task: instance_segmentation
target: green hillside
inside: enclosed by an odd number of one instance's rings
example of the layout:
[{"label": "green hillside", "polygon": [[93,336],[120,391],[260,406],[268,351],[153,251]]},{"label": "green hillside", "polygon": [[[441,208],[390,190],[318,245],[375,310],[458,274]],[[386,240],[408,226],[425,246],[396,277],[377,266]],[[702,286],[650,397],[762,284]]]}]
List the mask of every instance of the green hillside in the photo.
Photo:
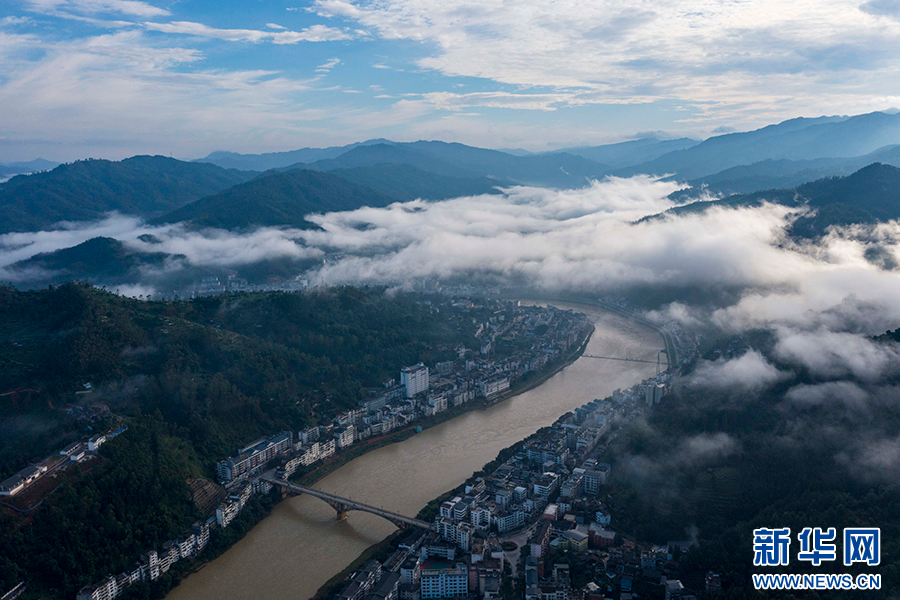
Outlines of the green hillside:
[{"label": "green hillside", "polygon": [[110,282],[131,276],[135,279],[139,278],[138,270],[145,266],[161,266],[167,258],[175,258],[165,253],[144,253],[131,250],[122,242],[109,237],[98,237],[86,241],[73,247],[40,254],[12,265],[7,270],[22,279],[34,278],[49,282],[60,283],[71,279],[94,282]]},{"label": "green hillside", "polygon": [[167,214],[157,220],[158,223],[187,221],[196,226],[230,229],[242,229],[263,226],[285,226],[308,229],[314,225],[304,219],[309,214],[356,209],[363,206],[385,206],[392,203],[394,199],[331,174],[300,169],[283,172],[268,172],[253,180],[233,187],[218,194],[204,198]]},{"label": "green hillside", "polygon": [[750,194],[733,195],[723,199],[690,203],[671,209],[667,213],[681,215],[704,211],[714,207],[757,206],[764,202],[773,202],[789,206],[807,206],[811,209],[809,213],[797,219],[790,229],[790,234],[797,237],[810,238],[823,235],[830,226],[877,223],[900,218],[900,168],[875,162],[846,177],[831,177],[803,184],[793,188],[755,192]]},{"label": "green hillside", "polygon": [[59,166],[51,171],[14,177],[0,186],[0,234],[15,231],[32,231],[48,227],[60,221],[95,220],[112,211],[130,215],[145,216],[159,214],[248,180],[257,174],[224,169],[210,164],[184,162],[160,156],[136,156],[119,162],[103,160],[85,160]]},{"label": "green hillside", "polygon": [[356,184],[367,187],[399,201],[408,201],[416,199],[435,200],[442,200],[456,197],[499,193],[497,188],[502,182],[482,177],[458,177],[444,176],[404,164],[380,164],[375,166],[338,169],[329,172]]},{"label": "green hillside", "polygon": [[[200,477],[214,479],[214,464],[250,440],[267,433],[303,428],[353,406],[405,364],[445,360],[454,343],[474,344],[470,313],[465,319],[448,307],[435,310],[416,296],[371,289],[340,288],[300,294],[267,293],[211,297],[188,302],[138,302],[82,285],[69,284],[30,293],[0,287],[0,452],[0,480],[21,468],[26,461],[43,457],[92,430],[104,430],[114,418],[123,417],[130,430],[101,448],[102,460],[87,474],[66,471],[67,484],[48,497],[29,522],[0,511],[0,589],[9,589],[23,577],[29,580],[29,598],[73,599],[80,586],[124,569],[144,550],[183,532],[200,514],[191,501],[186,479]],[[99,422],[79,421],[65,409],[104,406],[111,412]]]}]

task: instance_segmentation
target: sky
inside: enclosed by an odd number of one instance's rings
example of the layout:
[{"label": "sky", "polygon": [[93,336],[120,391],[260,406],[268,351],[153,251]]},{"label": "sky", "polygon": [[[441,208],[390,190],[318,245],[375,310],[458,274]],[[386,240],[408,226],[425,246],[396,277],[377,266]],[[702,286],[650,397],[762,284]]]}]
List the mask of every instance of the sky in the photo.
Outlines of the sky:
[{"label": "sky", "polygon": [[30,160],[38,156],[59,161],[96,157],[117,159],[143,152],[195,159],[218,149],[249,153],[344,144],[382,136],[393,140],[440,139],[487,147],[537,150],[620,141],[648,135],[703,138],[722,132],[751,129],[792,117],[863,113],[900,106],[900,0],[800,0],[788,3],[771,0],[333,0],[219,0],[4,0],[0,5],[0,161]]}]

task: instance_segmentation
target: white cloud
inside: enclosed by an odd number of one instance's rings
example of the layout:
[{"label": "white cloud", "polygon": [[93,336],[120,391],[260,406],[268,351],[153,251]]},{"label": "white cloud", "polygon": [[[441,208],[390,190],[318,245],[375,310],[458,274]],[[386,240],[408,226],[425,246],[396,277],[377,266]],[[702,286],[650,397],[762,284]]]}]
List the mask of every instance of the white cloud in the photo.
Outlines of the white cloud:
[{"label": "white cloud", "polygon": [[128,16],[147,18],[161,17],[171,15],[170,11],[155,6],[147,2],[135,0],[29,0],[26,4],[30,10],[41,13],[50,14],[56,16],[83,15],[94,15],[108,13],[115,13]]},{"label": "white cloud", "polygon": [[[472,271],[525,279],[538,286],[589,289],[611,289],[640,282],[687,285],[698,283],[743,285],[784,282],[777,267],[793,256],[771,245],[779,238],[787,209],[771,206],[760,210],[712,211],[708,214],[656,220],[635,224],[630,221],[664,210],[673,204],[665,197],[679,185],[640,177],[631,180],[611,179],[580,190],[556,191],[514,187],[507,195],[457,199],[436,203],[419,202],[311,217],[324,231],[304,234],[309,244],[328,245],[359,253],[354,259],[327,266],[318,274],[322,282],[333,283],[344,281],[402,281],[421,276],[463,276]],[[809,258],[799,255],[792,260],[809,262]]]},{"label": "white cloud", "polygon": [[864,410],[871,395],[855,382],[847,381],[835,381],[816,384],[804,384],[791,388],[784,397],[801,408],[821,406],[839,405],[855,411]]},{"label": "white cloud", "polygon": [[[80,148],[75,157],[117,154],[190,152],[198,146],[208,152],[211,141],[222,146],[235,136],[256,139],[258,144],[288,145],[329,114],[328,110],[308,107],[298,94],[315,89],[313,80],[289,79],[274,71],[204,69],[205,54],[195,48],[166,45],[157,37],[137,29],[67,41],[46,41],[35,34],[16,34],[0,31],[0,107],[0,126],[9,143],[33,144],[35,153],[71,152],[68,147]],[[182,138],[172,138],[177,131]]]},{"label": "white cloud", "polygon": [[[435,49],[416,64],[452,76],[478,77],[509,85],[551,87],[569,103],[633,102],[637,99],[679,99],[703,104],[710,118],[727,124],[736,117],[756,123],[762,108],[772,115],[831,107],[831,112],[853,112],[873,96],[893,94],[898,82],[892,59],[900,50],[900,27],[890,22],[879,21],[843,0],[805,0],[787,5],[776,0],[752,0],[747,2],[616,0],[588,3],[577,0],[538,0],[519,2],[412,0],[381,1],[317,0],[312,9],[321,16],[356,22],[384,39],[426,41]],[[882,12],[893,0],[872,0]]]},{"label": "white cloud", "polygon": [[0,18],[0,26],[19,25],[27,25],[34,24],[34,20],[32,18],[28,17],[6,16],[8,17]]},{"label": "white cloud", "polygon": [[276,44],[295,44],[303,41],[312,42],[333,41],[351,39],[351,35],[339,29],[322,25],[314,25],[299,32],[291,31],[272,31],[241,29],[223,29],[210,27],[201,23],[185,21],[175,21],[166,23],[147,22],[143,25],[149,30],[175,34],[180,34],[232,41],[245,41],[257,43],[264,41],[270,41]]},{"label": "white cloud", "polygon": [[781,328],[775,352],[782,359],[809,370],[814,377],[828,379],[851,378],[863,381],[877,381],[889,375],[896,375],[900,366],[900,350],[896,346],[877,343],[866,337],[857,334],[824,330],[810,331],[800,331]]},{"label": "white cloud", "polygon": [[[12,264],[40,254],[71,247],[96,237],[110,237],[121,241],[136,251],[150,253],[164,253],[181,256],[187,266],[221,267],[246,265],[265,260],[284,258],[298,259],[319,258],[325,254],[322,250],[301,245],[297,242],[302,232],[296,230],[273,228],[261,228],[249,233],[238,234],[212,229],[197,232],[178,225],[152,226],[135,217],[112,214],[97,222],[63,223],[56,228],[36,232],[0,234],[0,279],[13,280],[34,279],[36,274],[32,272],[19,272],[8,268]],[[138,238],[146,234],[152,236],[155,241],[149,242]],[[162,268],[180,267],[175,263]],[[151,273],[147,284],[152,285]]]},{"label": "white cloud", "polygon": [[341,63],[341,60],[337,58],[333,58],[328,60],[324,63],[320,65],[316,68],[316,72],[323,73],[327,73],[331,71],[334,67]]},{"label": "white cloud", "polygon": [[695,387],[713,389],[719,391],[733,391],[738,394],[753,391],[760,391],[788,377],[788,373],[780,371],[765,358],[762,354],[755,350],[749,350],[738,358],[729,360],[701,361],[688,380],[688,384]]}]

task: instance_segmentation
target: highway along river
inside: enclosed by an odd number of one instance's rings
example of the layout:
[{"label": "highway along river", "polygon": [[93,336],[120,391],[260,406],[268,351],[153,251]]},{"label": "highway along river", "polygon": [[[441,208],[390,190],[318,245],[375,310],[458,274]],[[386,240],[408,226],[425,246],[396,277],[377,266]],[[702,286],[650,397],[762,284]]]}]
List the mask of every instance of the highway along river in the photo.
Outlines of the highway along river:
[{"label": "highway along river", "polygon": [[[314,487],[413,517],[427,502],[459,484],[505,448],[556,420],[559,416],[595,398],[604,398],[617,388],[625,388],[655,373],[655,364],[581,358],[539,386],[482,411],[472,411],[400,442],[365,454],[320,480]],[[281,600],[307,600],[320,586],[351,563],[366,548],[388,536],[395,528],[387,521],[367,513],[351,512],[345,521],[336,521],[334,510],[322,500],[302,495],[282,502],[241,541],[169,593],[166,600]],[[594,320],[596,329],[585,353],[599,356],[628,357],[654,361],[664,342],[658,333],[619,316],[588,306],[553,302],[557,306],[585,312]]]}]

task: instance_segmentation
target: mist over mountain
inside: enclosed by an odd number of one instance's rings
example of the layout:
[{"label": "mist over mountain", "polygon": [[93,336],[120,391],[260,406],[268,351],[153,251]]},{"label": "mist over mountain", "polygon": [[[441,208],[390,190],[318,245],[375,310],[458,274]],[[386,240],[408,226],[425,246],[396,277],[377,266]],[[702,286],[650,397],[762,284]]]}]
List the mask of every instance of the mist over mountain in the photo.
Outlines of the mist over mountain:
[{"label": "mist over mountain", "polygon": [[638,173],[673,174],[682,180],[690,180],[710,175],[736,166],[750,164],[769,159],[806,160],[860,156],[900,142],[900,115],[876,112],[852,117],[822,117],[814,119],[801,118],[789,120],[754,131],[728,134],[710,138],[690,148],[674,151],[647,162],[619,170],[614,174],[626,176]]},{"label": "mist over mountain", "polygon": [[299,228],[308,228],[313,226],[305,217],[311,214],[355,209],[364,206],[385,206],[392,203],[394,199],[331,174],[301,169],[285,172],[268,172],[254,179],[181,207],[153,221],[157,224],[181,222],[190,222],[193,226],[227,229],[248,229],[257,227],[280,226]]},{"label": "mist over mountain", "polygon": [[24,282],[31,280],[56,284],[71,280],[85,281],[100,285],[114,285],[120,283],[138,283],[142,277],[141,269],[161,269],[167,260],[184,258],[180,256],[159,252],[141,252],[133,250],[120,241],[109,237],[96,237],[73,247],[36,255],[30,258],[11,265],[8,269],[10,276]]},{"label": "mist over mountain", "polygon": [[[126,250],[98,245],[95,249],[109,253],[111,264],[97,264],[98,273],[128,273],[135,285],[142,276],[150,287],[160,276],[159,264],[133,268],[141,254],[167,254],[175,258],[161,266],[167,278],[176,270],[183,279],[203,269],[244,268],[248,265],[276,264],[279,276],[295,274],[334,252],[341,256],[309,274],[320,283],[403,282],[405,276],[485,277],[495,281],[532,281],[541,286],[645,289],[664,283],[691,298],[690,289],[737,291],[747,283],[740,278],[726,280],[697,273],[678,283],[676,274],[688,263],[708,263],[706,255],[671,263],[683,243],[678,235],[654,228],[653,236],[672,235],[673,247],[655,263],[622,263],[618,257],[598,273],[572,260],[572,256],[607,254],[606,247],[570,247],[573,241],[606,234],[608,243],[628,251],[640,245],[624,222],[644,223],[660,213],[687,219],[671,226],[681,227],[712,210],[747,211],[794,240],[821,238],[833,227],[877,226],[900,216],[890,191],[897,182],[894,167],[867,166],[879,158],[900,163],[900,139],[889,125],[900,116],[876,113],[854,117],[797,118],[751,132],[720,136],[704,141],[647,139],[573,150],[617,164],[663,153],[645,165],[678,159],[693,168],[711,170],[710,152],[731,163],[747,155],[807,154],[812,139],[821,153],[836,152],[834,144],[856,140],[850,149],[894,140],[865,155],[809,159],[771,158],[718,171],[684,183],[679,174],[654,184],[649,177],[608,178],[609,166],[566,152],[520,155],[445,142],[396,143],[378,139],[348,146],[264,155],[239,155],[244,161],[290,161],[300,156],[319,159],[262,173],[227,170],[203,162],[187,163],[161,157],[136,157],[119,162],[84,161],[27,177],[17,177],[0,188],[8,228],[31,229],[35,233],[0,237],[0,269],[14,281],[40,282],[30,275],[45,273],[46,281],[58,281],[63,273],[84,273],[78,252],[27,263],[35,254],[59,251],[99,237],[125,242]],[[624,219],[620,232],[569,231],[567,227],[603,216],[603,227]],[[512,244],[513,256],[506,255],[498,240],[464,235],[467,230],[501,232]],[[881,243],[864,251],[867,260],[888,269],[893,263]],[[552,256],[556,269],[571,270],[571,277],[543,272],[542,261]],[[533,253],[542,247],[569,248],[573,254]],[[597,195],[633,188],[639,201],[620,191],[601,201]],[[456,256],[456,249],[482,248],[480,255]],[[456,222],[463,206],[479,217]],[[545,203],[567,207],[561,213],[545,212]],[[538,243],[532,237],[535,227],[549,237]],[[442,225],[433,229],[427,219],[441,215]],[[159,239],[154,246],[141,239],[146,233]],[[272,274],[265,267],[254,271],[264,278]],[[77,221],[62,228],[52,225],[60,221]],[[449,235],[458,224],[461,240]],[[736,226],[723,221],[723,233]],[[728,196],[733,189],[751,191]],[[520,262],[530,269],[510,268]]]},{"label": "mist over mountain", "polygon": [[504,183],[485,177],[461,177],[445,176],[425,171],[407,164],[377,164],[379,165],[336,169],[329,172],[352,183],[369,188],[399,201],[408,201],[417,199],[440,200],[457,197],[500,193],[497,188]]},{"label": "mist over mountain", "polygon": [[643,138],[641,139],[606,145],[565,148],[558,150],[561,152],[576,155],[608,166],[613,169],[622,168],[647,162],[674,151],[690,148],[701,142],[688,138],[665,140],[654,138]]},{"label": "mist over mountain", "polygon": [[294,166],[326,171],[342,168],[369,167],[390,163],[410,165],[422,170],[445,176],[464,178],[489,178],[501,183],[567,188],[580,187],[608,173],[609,167],[581,157],[560,152],[538,155],[515,156],[498,151],[472,147],[462,144],[431,141],[420,141],[406,144],[377,144],[357,147],[333,159],[326,159],[303,165]]},{"label": "mist over mountain", "polygon": [[[724,207],[755,207],[770,202],[794,208],[809,207],[809,211],[798,217],[789,230],[791,235],[810,238],[824,235],[829,227],[882,223],[900,218],[900,168],[875,162],[845,177],[828,177],[789,188],[734,195],[721,199],[694,202],[670,209],[666,213],[682,215]],[[680,197],[678,192],[673,197]]]},{"label": "mist over mountain", "polygon": [[78,221],[95,220],[112,211],[133,215],[152,216],[186,204],[204,196],[218,192],[254,177],[255,173],[223,169],[213,165],[184,162],[160,156],[137,156],[117,162],[102,160],[86,160],[58,166],[51,171],[18,176],[0,185],[0,233],[41,229],[61,221]]},{"label": "mist over mountain", "polygon": [[27,174],[35,172],[50,170],[60,165],[59,163],[40,158],[29,161],[0,163],[0,178],[8,177],[19,174]]},{"label": "mist over mountain", "polygon": [[210,163],[228,169],[236,169],[248,171],[263,171],[287,167],[299,163],[308,163],[331,158],[335,158],[359,146],[378,144],[393,143],[388,140],[376,139],[347,145],[322,148],[303,148],[291,151],[256,154],[242,154],[225,151],[215,151],[204,158],[198,159],[194,162]]}]

